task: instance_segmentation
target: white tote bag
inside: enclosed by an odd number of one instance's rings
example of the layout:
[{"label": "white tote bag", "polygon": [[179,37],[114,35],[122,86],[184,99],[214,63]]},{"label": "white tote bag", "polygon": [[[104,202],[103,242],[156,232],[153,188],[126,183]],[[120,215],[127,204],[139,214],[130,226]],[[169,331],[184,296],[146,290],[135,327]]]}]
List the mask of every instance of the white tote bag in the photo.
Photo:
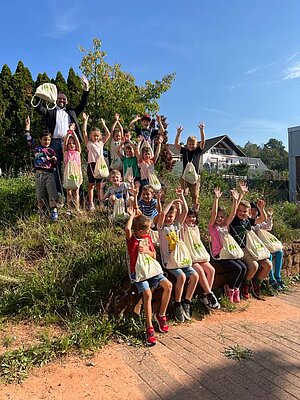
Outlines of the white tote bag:
[{"label": "white tote bag", "polygon": [[192,265],[192,260],[190,255],[188,249],[185,244],[180,238],[176,243],[175,245],[175,249],[170,253],[168,262],[167,263],[166,268],[169,269],[174,269],[188,267]]},{"label": "white tote bag", "polygon": [[[46,105],[48,109],[53,109],[56,107],[57,95],[57,89],[55,85],[56,84],[48,83],[44,83],[37,88],[35,93],[31,100],[31,105],[34,107],[38,107],[39,103],[40,104],[41,100],[45,100],[45,101],[50,103],[54,103],[55,104],[51,107],[50,108],[48,104]],[[37,104],[34,104],[34,98],[37,97],[39,98]]]},{"label": "white tote bag", "polygon": [[192,262],[205,262],[210,261],[210,256],[202,242],[200,238],[200,234],[199,229],[196,225],[195,227],[184,226],[181,231],[181,235],[184,242],[187,248],[192,259]]},{"label": "white tote bag", "polygon": [[246,248],[254,260],[258,261],[267,259],[270,257],[270,253],[266,246],[264,244],[258,237],[253,230],[249,230],[251,231],[247,231],[246,238]]},{"label": "white tote bag", "polygon": [[149,185],[155,190],[153,191],[159,192],[157,191],[161,190],[161,184],[154,171],[149,171],[148,174]]},{"label": "white tote bag", "polygon": [[[141,253],[139,253],[135,267],[135,272],[136,276],[134,281],[137,282],[143,281],[151,278],[162,273],[163,273],[161,266],[158,261],[153,258],[147,254]],[[140,245],[148,245],[148,240],[146,239],[138,239]]]},{"label": "white tote bag", "polygon": [[195,168],[194,164],[192,162],[188,162],[184,170],[182,177],[182,179],[191,184],[195,184],[196,183],[198,179],[198,175]]},{"label": "white tote bag", "polygon": [[124,176],[124,182],[130,183],[130,184],[132,183],[134,178],[133,175],[133,169],[132,167],[128,167]]},{"label": "white tote bag", "polygon": [[83,179],[82,178],[82,174],[81,167],[74,161],[69,161],[65,164],[64,168],[63,179],[63,185],[65,189],[74,190],[74,189],[78,189],[82,183]]},{"label": "white tote bag", "polygon": [[263,229],[258,229],[260,230],[255,231],[260,240],[261,240],[270,252],[270,253],[274,253],[283,249],[283,245],[281,241],[268,231]]},{"label": "white tote bag", "polygon": [[94,175],[95,179],[105,178],[109,176],[109,170],[103,155],[100,154],[97,159],[96,162],[94,171]]},{"label": "white tote bag", "polygon": [[241,248],[235,240],[229,233],[225,233],[223,237],[223,246],[220,252],[219,259],[230,259],[234,260],[235,259],[239,259],[243,258],[244,254],[243,250]]},{"label": "white tote bag", "polygon": [[114,202],[113,208],[113,212],[112,217],[114,219],[120,216],[126,216],[127,214],[125,210],[125,203],[123,198],[118,199],[116,198]]}]

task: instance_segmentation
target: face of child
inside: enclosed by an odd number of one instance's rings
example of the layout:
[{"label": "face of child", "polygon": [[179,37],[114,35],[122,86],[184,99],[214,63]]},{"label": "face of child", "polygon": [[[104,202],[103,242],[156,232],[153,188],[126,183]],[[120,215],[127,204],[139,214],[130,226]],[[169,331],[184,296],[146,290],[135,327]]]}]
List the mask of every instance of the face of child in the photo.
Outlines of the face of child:
[{"label": "face of child", "polygon": [[149,202],[151,201],[153,197],[153,193],[149,190],[143,190],[141,194],[141,199],[147,203],[151,203]]},{"label": "face of child", "polygon": [[217,216],[215,222],[216,224],[220,226],[224,225],[225,221],[225,216],[226,218],[224,211],[220,211],[222,210],[218,211]]},{"label": "face of child", "polygon": [[170,225],[173,224],[176,218],[177,211],[175,210],[171,211],[170,211],[166,214],[165,221],[164,221],[166,225]]},{"label": "face of child", "polygon": [[124,135],[124,137],[126,141],[130,141],[131,139],[131,133],[130,132],[126,132]]},{"label": "face of child", "polygon": [[120,186],[120,185],[122,181],[121,174],[114,174],[112,175],[111,175],[109,179],[111,183],[115,186]]},{"label": "face of child", "polygon": [[150,121],[147,119],[142,119],[141,122],[142,128],[147,128],[149,124]]},{"label": "face of child", "polygon": [[98,131],[92,131],[90,135],[90,137],[91,141],[95,143],[95,142],[99,142],[102,141],[102,136],[100,132]]},{"label": "face of child", "polygon": [[151,158],[151,153],[148,151],[144,151],[143,154],[143,160],[145,161],[149,161]]},{"label": "face of child", "polygon": [[150,229],[151,225],[151,223],[149,223],[149,225],[143,229],[138,230],[138,232],[136,232],[136,236],[139,238],[149,234]]},{"label": "face of child", "polygon": [[47,136],[42,136],[44,137],[40,138],[40,142],[43,147],[49,147],[51,143],[51,137],[49,135],[45,135]]},{"label": "face of child", "polygon": [[75,140],[71,137],[70,137],[68,141],[68,145],[67,146],[68,150],[75,150],[76,148]]},{"label": "face of child", "polygon": [[197,145],[197,141],[191,140],[190,139],[187,143],[187,147],[189,151],[192,151],[196,149]]},{"label": "face of child", "polygon": [[196,225],[196,223],[197,219],[195,214],[188,214],[186,217],[185,221],[188,226],[192,226],[191,227]]},{"label": "face of child", "polygon": [[128,157],[133,157],[134,155],[134,151],[132,147],[126,147],[125,150],[125,156]]},{"label": "face of child", "polygon": [[258,210],[254,207],[252,208],[251,209],[251,218],[253,219],[257,218],[258,214]]},{"label": "face of child", "polygon": [[121,139],[121,133],[119,131],[115,131],[113,137],[114,141],[119,142]]},{"label": "face of child", "polygon": [[243,205],[239,205],[239,207],[238,207],[236,215],[239,219],[244,220],[248,218],[249,216],[249,210],[250,212],[249,208]]}]

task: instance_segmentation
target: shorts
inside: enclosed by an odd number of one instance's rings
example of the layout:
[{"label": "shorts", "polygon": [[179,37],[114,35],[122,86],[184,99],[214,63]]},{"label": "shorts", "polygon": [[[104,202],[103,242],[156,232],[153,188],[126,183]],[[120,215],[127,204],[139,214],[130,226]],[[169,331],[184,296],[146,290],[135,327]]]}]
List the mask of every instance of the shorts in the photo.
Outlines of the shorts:
[{"label": "shorts", "polygon": [[196,273],[196,272],[193,267],[190,266],[188,267],[173,269],[167,269],[169,273],[170,273],[176,277],[177,279],[181,274],[185,274],[188,279],[192,274]]},{"label": "shorts", "polygon": [[[139,294],[146,290],[150,289],[151,288],[157,288],[160,284],[161,281],[167,280],[167,278],[162,274],[158,274],[160,275],[157,275],[144,281],[138,282],[134,282],[134,286],[135,285],[137,289]],[[130,277],[134,279],[134,274],[133,273]]]},{"label": "shorts", "polygon": [[58,199],[57,189],[56,186],[53,172],[38,170],[36,170],[35,177],[36,196],[38,201],[56,200]]},{"label": "shorts", "polygon": [[96,163],[94,162],[90,162],[92,163],[88,163],[87,167],[87,171],[88,183],[91,184],[99,183],[103,181],[103,178],[96,179],[94,176],[94,172]]},{"label": "shorts", "polygon": [[186,181],[182,178],[180,178],[181,187],[184,188],[182,189],[188,188],[190,192],[192,198],[192,202],[195,203],[196,201],[198,202],[200,187],[201,179],[199,174],[198,179],[194,184],[191,184]]}]

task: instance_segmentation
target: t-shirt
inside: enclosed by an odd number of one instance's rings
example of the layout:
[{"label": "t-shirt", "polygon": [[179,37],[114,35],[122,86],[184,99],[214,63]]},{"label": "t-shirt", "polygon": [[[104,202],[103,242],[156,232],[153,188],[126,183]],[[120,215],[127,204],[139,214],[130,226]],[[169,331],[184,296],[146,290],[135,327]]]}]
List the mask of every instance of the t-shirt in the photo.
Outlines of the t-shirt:
[{"label": "t-shirt", "polygon": [[192,162],[192,163],[195,167],[197,173],[199,174],[200,170],[200,157],[203,151],[204,150],[199,147],[198,146],[195,150],[189,151],[186,147],[182,146],[181,147],[180,154],[182,154],[183,166],[183,172],[188,162]]},{"label": "t-shirt", "polygon": [[145,128],[135,127],[134,131],[136,132],[138,136],[141,136],[147,141],[151,144],[155,137],[158,133],[158,129],[152,128]]},{"label": "t-shirt", "polygon": [[158,216],[157,205],[157,199],[153,198],[152,198],[150,202],[151,203],[146,203],[145,201],[141,199],[138,201],[138,205],[143,215],[147,216],[148,217],[152,220],[157,214]]},{"label": "t-shirt", "polygon": [[125,202],[127,201],[129,197],[128,189],[128,185],[126,182],[122,182],[120,186],[113,186],[109,187],[106,193],[105,192],[105,197],[108,197],[112,195],[115,195],[117,199],[119,199],[123,198]]},{"label": "t-shirt", "polygon": [[[128,240],[127,241],[127,245],[130,262],[130,271],[131,273],[135,273],[135,267],[139,252],[139,239],[137,239],[135,235],[132,235],[130,239]],[[147,239],[148,241],[150,251],[153,252],[155,251],[155,248],[151,238],[149,235],[145,235],[140,238],[141,239]]]},{"label": "t-shirt", "polygon": [[44,147],[40,145],[35,145],[35,143],[33,139],[28,132],[27,134],[26,132],[25,136],[29,146],[33,149],[34,153],[34,168],[37,170],[45,170],[49,172],[52,172],[55,166],[56,162],[57,161],[51,160],[49,159],[56,155],[55,150],[49,147]]},{"label": "t-shirt", "polygon": [[211,238],[211,248],[212,256],[216,256],[219,255],[223,247],[223,236],[228,233],[228,226],[222,227],[219,226],[215,224],[211,225],[209,223],[208,228]]},{"label": "t-shirt", "polygon": [[160,253],[163,265],[166,265],[168,262],[170,253],[175,249],[176,242],[178,241],[179,237],[179,227],[178,223],[175,222],[174,224],[168,225],[157,226],[159,237],[160,249]]},{"label": "t-shirt", "polygon": [[123,171],[124,177],[126,173],[128,168],[131,167],[133,172],[133,178],[140,177],[140,172],[138,166],[138,161],[136,156],[132,156],[134,157],[125,157],[122,159],[123,163]]},{"label": "t-shirt", "polygon": [[149,172],[153,174],[155,173],[154,168],[154,163],[152,162],[149,164],[144,161],[142,161],[139,163],[141,179],[143,180],[145,179],[149,179]]},{"label": "t-shirt", "polygon": [[103,142],[96,142],[88,141],[87,145],[88,155],[88,163],[92,163],[97,161],[98,158],[101,154],[103,157]]},{"label": "t-shirt", "polygon": [[247,231],[251,230],[251,225],[249,219],[243,219],[245,220],[240,219],[236,216],[232,221],[230,225],[230,233],[236,241],[241,248],[245,248],[246,246],[246,237]]}]

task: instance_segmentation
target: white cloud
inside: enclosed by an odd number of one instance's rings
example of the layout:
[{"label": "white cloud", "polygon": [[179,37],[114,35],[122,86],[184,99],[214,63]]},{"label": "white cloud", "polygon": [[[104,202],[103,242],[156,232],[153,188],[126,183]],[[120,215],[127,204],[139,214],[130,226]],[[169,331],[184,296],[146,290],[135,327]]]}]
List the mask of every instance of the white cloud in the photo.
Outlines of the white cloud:
[{"label": "white cloud", "polygon": [[255,67],[257,68],[250,69],[244,72],[244,75],[249,75],[255,73],[258,69],[258,67]]},{"label": "white cloud", "polygon": [[296,56],[297,58],[298,52],[296,52],[292,54],[286,61],[286,63],[288,63],[294,59]]},{"label": "white cloud", "polygon": [[300,78],[300,62],[297,63],[292,66],[293,67],[287,68],[284,72],[284,77],[281,79],[286,80],[290,80]]},{"label": "white cloud", "polygon": [[76,30],[81,26],[83,22],[82,17],[80,14],[81,6],[77,3],[73,3],[71,7],[63,7],[55,0],[49,1],[50,12],[52,19],[52,25],[48,31],[46,32],[46,36],[52,37],[54,38],[58,38],[65,35],[70,33]]}]

